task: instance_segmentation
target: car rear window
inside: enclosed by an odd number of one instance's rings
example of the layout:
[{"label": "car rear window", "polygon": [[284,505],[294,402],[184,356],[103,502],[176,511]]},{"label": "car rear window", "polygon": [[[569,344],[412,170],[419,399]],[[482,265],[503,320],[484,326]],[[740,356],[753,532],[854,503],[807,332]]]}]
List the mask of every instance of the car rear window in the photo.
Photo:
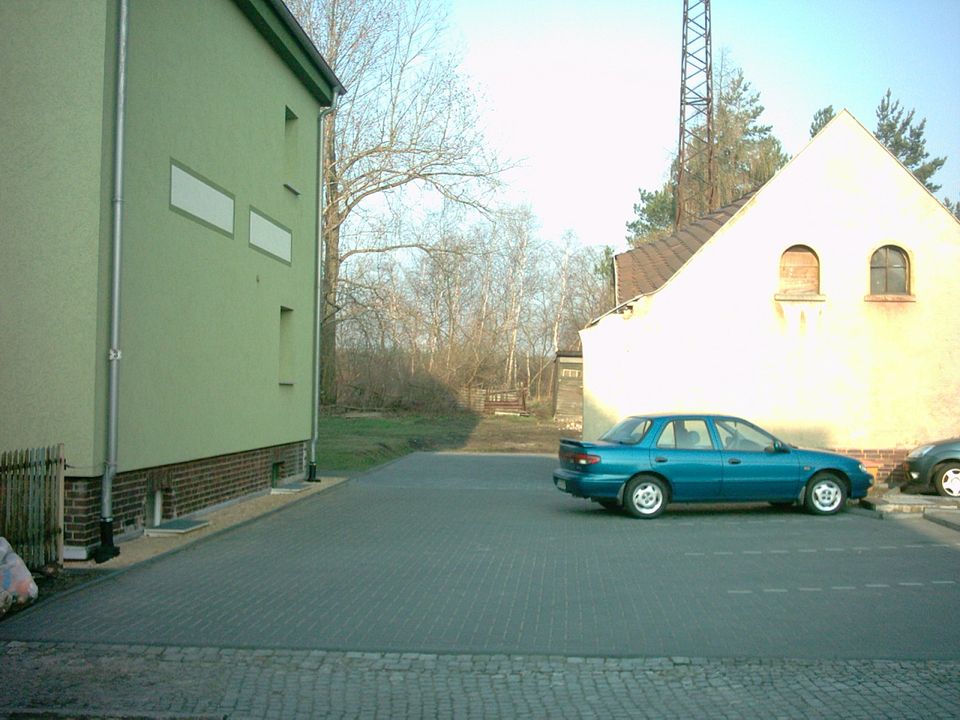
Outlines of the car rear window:
[{"label": "car rear window", "polygon": [[604,441],[625,444],[637,444],[642,440],[649,430],[652,424],[651,419],[640,417],[628,417],[620,422],[599,438]]}]

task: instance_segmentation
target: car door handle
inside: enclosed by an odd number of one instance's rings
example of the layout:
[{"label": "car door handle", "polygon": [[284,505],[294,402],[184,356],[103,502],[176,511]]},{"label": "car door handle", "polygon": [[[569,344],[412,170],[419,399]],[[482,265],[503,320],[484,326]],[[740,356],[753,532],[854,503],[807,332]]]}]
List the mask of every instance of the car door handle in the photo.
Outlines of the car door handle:
[{"label": "car door handle", "polygon": [[729,458],[728,463],[732,465],[737,465],[742,463],[741,459],[737,458]]},{"label": "car door handle", "polygon": [[658,456],[653,459],[657,463],[665,463],[667,462],[667,458],[662,456]]}]

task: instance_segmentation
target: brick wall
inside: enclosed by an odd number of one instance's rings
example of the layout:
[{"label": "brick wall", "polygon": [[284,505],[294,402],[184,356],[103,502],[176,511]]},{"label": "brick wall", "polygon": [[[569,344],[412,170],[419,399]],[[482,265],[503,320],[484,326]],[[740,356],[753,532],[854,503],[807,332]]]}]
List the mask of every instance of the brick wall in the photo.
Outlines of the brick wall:
[{"label": "brick wall", "polygon": [[[162,514],[164,520],[182,516],[233,499],[270,488],[274,463],[281,463],[280,479],[300,476],[304,471],[304,442],[289,444],[118,474],[113,481],[114,532],[116,536],[141,530],[146,526],[147,498],[158,490],[162,493]],[[64,544],[76,548],[88,548],[99,544],[99,527],[101,504],[101,478],[66,477],[65,482],[65,529]]]},{"label": "brick wall", "polygon": [[869,449],[831,448],[831,451],[852,457],[861,461],[868,471],[874,474],[875,478],[873,491],[881,490],[902,485],[906,480],[902,465],[910,449]]}]

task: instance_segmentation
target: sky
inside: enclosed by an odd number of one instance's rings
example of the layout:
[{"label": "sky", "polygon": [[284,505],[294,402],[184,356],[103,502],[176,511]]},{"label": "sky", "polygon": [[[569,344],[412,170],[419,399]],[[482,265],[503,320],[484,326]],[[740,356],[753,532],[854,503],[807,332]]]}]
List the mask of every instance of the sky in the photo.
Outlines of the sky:
[{"label": "sky", "polygon": [[[639,188],[657,189],[666,181],[669,162],[677,148],[683,0],[449,0],[449,36],[462,54],[462,70],[477,93],[485,136],[501,157],[519,163],[502,178],[510,185],[502,199],[509,203],[529,203],[540,221],[543,238],[557,240],[570,229],[586,244],[625,249],[625,223],[632,218]],[[876,128],[875,110],[887,89],[909,110],[926,119],[927,149],[932,156],[948,156],[947,164],[932,179],[943,186],[935,195],[960,201],[960,0],[711,0],[712,50],[715,65],[724,50],[742,70],[766,109],[760,120],[770,125],[789,155],[796,155],[809,140],[809,126],[816,110],[830,104],[837,111],[846,108],[871,132]]]}]

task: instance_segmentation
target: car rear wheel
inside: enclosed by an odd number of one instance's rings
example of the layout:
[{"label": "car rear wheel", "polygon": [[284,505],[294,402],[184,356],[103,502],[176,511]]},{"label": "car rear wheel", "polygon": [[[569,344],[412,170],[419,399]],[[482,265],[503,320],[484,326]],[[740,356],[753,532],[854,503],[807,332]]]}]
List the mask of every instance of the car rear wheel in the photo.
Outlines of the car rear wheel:
[{"label": "car rear wheel", "polygon": [[833,473],[824,472],[818,474],[811,479],[807,486],[804,502],[807,510],[813,514],[828,515],[837,513],[843,506],[846,500],[847,493],[845,483]]},{"label": "car rear wheel", "polygon": [[934,478],[934,486],[939,495],[954,498],[960,497],[960,463],[953,462],[949,462],[940,465],[935,469]]},{"label": "car rear wheel", "polygon": [[657,478],[650,476],[640,476],[631,480],[627,485],[624,492],[624,508],[634,517],[650,519],[659,516],[666,507],[668,494],[663,482]]}]

